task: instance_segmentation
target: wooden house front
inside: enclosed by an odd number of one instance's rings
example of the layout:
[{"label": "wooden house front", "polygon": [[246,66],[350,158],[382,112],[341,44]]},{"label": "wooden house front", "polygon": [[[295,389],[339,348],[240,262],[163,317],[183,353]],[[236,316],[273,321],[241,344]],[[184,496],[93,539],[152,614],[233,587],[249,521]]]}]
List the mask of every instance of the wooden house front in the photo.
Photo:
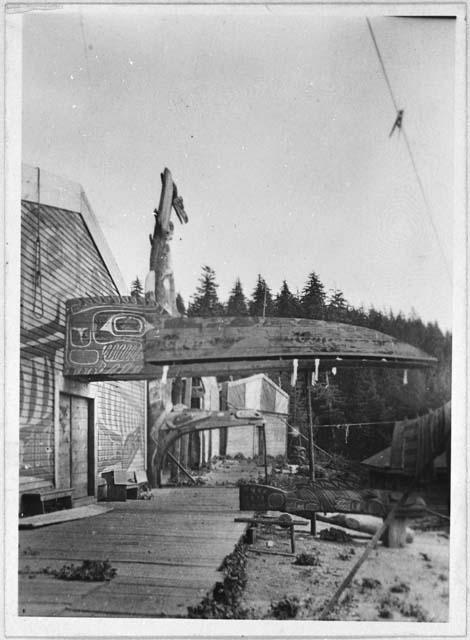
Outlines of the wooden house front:
[{"label": "wooden house front", "polygon": [[[234,381],[222,383],[222,408],[237,409],[254,409],[262,412],[265,420],[266,442],[267,454],[271,456],[286,455],[287,451],[287,420],[289,395],[264,374],[258,374]],[[263,440],[257,428],[252,426],[248,426],[230,430],[224,434],[220,442],[220,454],[233,456],[240,453],[249,459],[263,454]]]},{"label": "wooden house front", "polygon": [[115,295],[125,290],[125,285],[100,230],[90,206],[80,186],[26,165],[23,169],[21,215],[21,300],[20,365],[20,493],[37,483],[46,480],[58,488],[74,488],[74,499],[96,495],[97,475],[110,468],[145,469],[145,383],[140,381],[79,383],[62,376],[65,332],[65,301],[73,297]]}]

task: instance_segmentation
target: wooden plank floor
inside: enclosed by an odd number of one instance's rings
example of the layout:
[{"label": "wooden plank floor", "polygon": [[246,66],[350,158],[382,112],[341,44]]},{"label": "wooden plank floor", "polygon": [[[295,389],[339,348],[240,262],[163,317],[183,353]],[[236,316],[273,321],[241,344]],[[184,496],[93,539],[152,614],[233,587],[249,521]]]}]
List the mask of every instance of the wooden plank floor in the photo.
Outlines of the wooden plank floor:
[{"label": "wooden plank floor", "polygon": [[[92,617],[121,616],[130,617],[179,616],[186,615],[187,607],[197,605],[223,575],[218,570],[224,557],[230,553],[247,526],[233,521],[238,514],[238,488],[212,488],[156,489],[153,500],[112,503],[113,510],[102,515],[62,523],[47,527],[19,531],[19,614],[27,616],[88,616]],[[80,564],[84,559],[109,560],[117,570],[117,576],[108,583],[64,581],[43,573],[46,566],[56,570],[65,564]]]},{"label": "wooden plank floor", "polygon": [[21,518],[19,524],[19,529],[24,529],[37,528],[63,522],[70,521],[102,514],[113,509],[113,506],[103,504],[92,504],[58,511]]}]

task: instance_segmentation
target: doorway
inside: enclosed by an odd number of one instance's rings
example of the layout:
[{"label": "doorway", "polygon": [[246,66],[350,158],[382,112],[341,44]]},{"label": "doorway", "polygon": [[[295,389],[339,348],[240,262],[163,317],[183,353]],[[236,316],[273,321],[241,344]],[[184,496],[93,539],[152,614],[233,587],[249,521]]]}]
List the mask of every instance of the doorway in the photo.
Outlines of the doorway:
[{"label": "doorway", "polygon": [[94,458],[93,399],[62,393],[60,393],[60,426],[59,465],[60,471],[59,476],[60,486],[70,486],[74,491],[73,496],[75,500],[89,496],[94,494]]}]

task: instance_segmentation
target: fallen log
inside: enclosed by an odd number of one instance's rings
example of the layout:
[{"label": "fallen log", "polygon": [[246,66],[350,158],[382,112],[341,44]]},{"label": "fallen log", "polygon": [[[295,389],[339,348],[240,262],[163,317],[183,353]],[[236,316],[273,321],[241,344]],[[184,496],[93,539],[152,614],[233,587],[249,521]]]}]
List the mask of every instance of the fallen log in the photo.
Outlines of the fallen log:
[{"label": "fallen log", "polygon": [[270,555],[275,555],[289,557],[295,557],[295,554],[293,553],[280,552],[274,551],[270,551],[253,548],[248,548],[247,551],[252,553]]},{"label": "fallen log", "polygon": [[[382,525],[382,519],[370,516],[366,516],[346,514],[335,514],[328,517],[317,514],[317,520],[330,524],[346,528],[354,531],[358,531],[373,536]],[[406,526],[406,542],[409,543],[413,542],[414,537],[414,533],[412,529]]]}]

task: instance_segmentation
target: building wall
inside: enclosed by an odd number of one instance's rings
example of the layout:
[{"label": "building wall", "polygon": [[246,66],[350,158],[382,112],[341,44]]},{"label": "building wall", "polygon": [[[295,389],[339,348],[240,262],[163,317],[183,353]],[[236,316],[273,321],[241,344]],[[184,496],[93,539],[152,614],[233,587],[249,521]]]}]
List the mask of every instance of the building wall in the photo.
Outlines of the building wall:
[{"label": "building wall", "polygon": [[[252,426],[243,426],[245,427],[234,428],[229,430],[227,446],[227,454],[233,457],[238,453],[242,453],[246,457],[252,458],[256,456],[260,453],[258,429]],[[287,445],[287,432],[285,420],[281,416],[265,415],[266,444],[266,448],[268,456],[286,455]]]},{"label": "building wall", "polygon": [[98,437],[97,458],[97,472],[99,473],[112,467],[134,470],[146,468],[144,434],[144,412],[146,403],[145,382],[134,382],[114,381],[103,383],[93,383],[97,388],[97,408],[95,422]]},{"label": "building wall", "polygon": [[285,418],[278,416],[270,415],[265,417],[266,421],[266,444],[267,454],[271,456],[286,455],[287,451],[287,428]]},{"label": "building wall", "polygon": [[[65,329],[65,300],[73,297],[117,294],[117,289],[89,232],[80,213],[23,200],[21,210],[22,219],[21,256],[21,339],[20,378],[20,478],[25,482],[32,478],[53,481],[57,479],[55,450],[60,436],[59,427],[57,385],[65,392],[70,391],[67,380],[62,380],[63,352]],[[115,382],[86,384],[86,394],[95,398],[96,472],[111,464],[119,466],[143,466],[144,455],[145,387],[143,382]]]},{"label": "building wall", "polygon": [[246,458],[252,458],[258,454],[259,450],[258,443],[257,428],[253,426],[249,425],[247,426],[232,428],[228,430],[228,436],[226,454],[232,457],[241,452]]},{"label": "building wall", "polygon": [[[264,374],[259,374],[236,381],[225,383],[228,407],[239,409],[245,408],[258,410],[264,413],[266,436],[266,442],[267,454],[273,456],[286,454],[287,448],[287,426],[285,421],[288,411],[288,394],[284,391]],[[260,453],[259,439],[257,427],[247,426],[229,430],[226,453],[232,456],[238,453],[242,453],[247,457],[252,458]]]},{"label": "building wall", "polygon": [[[207,410],[217,411],[220,409],[219,388],[216,377],[203,377],[202,380],[204,387],[204,392],[203,407]],[[220,438],[219,429],[209,430],[205,432],[205,442],[206,446],[205,451],[205,458],[204,462],[210,462],[212,457],[219,454],[219,442]]]}]

